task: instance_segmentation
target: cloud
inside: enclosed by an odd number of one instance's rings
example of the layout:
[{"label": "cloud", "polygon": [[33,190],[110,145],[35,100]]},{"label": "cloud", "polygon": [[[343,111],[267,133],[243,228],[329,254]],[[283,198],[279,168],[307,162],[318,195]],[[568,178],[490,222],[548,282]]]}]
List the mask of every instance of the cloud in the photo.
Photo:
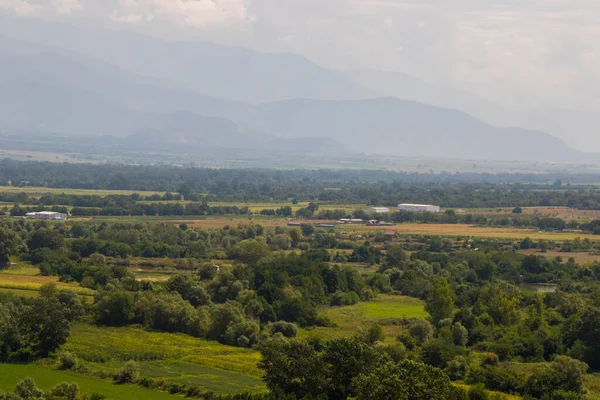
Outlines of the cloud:
[{"label": "cloud", "polygon": [[43,7],[39,5],[31,3],[26,0],[0,0],[0,10],[4,10],[15,14],[18,16],[31,16],[35,15],[38,11],[42,9]]},{"label": "cloud", "polygon": [[596,72],[600,59],[600,1],[595,0],[161,0],[0,0],[0,10],[7,10],[17,15],[34,15],[49,18],[91,19],[101,23],[122,26],[170,39],[206,40],[238,45],[266,51],[283,51],[299,53],[327,67],[346,69],[361,67],[402,71],[437,84],[473,91],[509,105],[518,102],[537,103],[551,102],[582,106],[598,103],[599,78]]}]

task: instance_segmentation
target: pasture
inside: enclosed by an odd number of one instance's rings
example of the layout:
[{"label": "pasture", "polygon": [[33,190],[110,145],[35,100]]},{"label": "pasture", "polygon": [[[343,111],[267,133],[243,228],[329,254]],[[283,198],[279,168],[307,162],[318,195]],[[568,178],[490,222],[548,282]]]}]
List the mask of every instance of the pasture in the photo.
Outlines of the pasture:
[{"label": "pasture", "polygon": [[374,301],[362,302],[351,306],[329,307],[324,307],[320,310],[336,327],[317,327],[310,329],[300,329],[299,338],[314,337],[328,339],[353,336],[365,331],[373,324],[378,324],[382,326],[386,335],[389,340],[394,340],[402,331],[400,320],[405,317],[422,319],[427,317],[428,313],[424,309],[424,302],[410,297],[389,295],[379,295]]},{"label": "pasture", "polygon": [[129,385],[116,385],[108,381],[78,374],[66,371],[60,371],[43,366],[34,364],[24,365],[0,364],[0,391],[12,391],[20,380],[26,377],[33,378],[37,386],[47,391],[60,382],[76,382],[79,386],[81,391],[87,394],[98,393],[106,396],[107,400],[127,399],[134,400],[173,400],[180,397],[162,392],[154,391],[139,386]]}]

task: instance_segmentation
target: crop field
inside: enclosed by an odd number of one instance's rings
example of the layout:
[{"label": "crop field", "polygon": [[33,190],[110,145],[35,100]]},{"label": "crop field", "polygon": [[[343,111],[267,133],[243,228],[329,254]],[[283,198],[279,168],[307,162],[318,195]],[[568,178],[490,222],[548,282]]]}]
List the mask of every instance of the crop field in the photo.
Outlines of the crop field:
[{"label": "crop field", "polygon": [[33,378],[37,386],[45,390],[50,389],[58,383],[66,381],[69,382],[76,382],[79,386],[81,391],[88,394],[97,393],[104,395],[106,399],[115,400],[119,399],[142,400],[173,400],[181,397],[161,392],[149,390],[138,386],[126,385],[116,385],[110,382],[66,371],[59,371],[43,366],[34,364],[24,365],[0,364],[0,391],[12,391],[20,380],[26,377]]},{"label": "crop field", "polygon": [[72,352],[85,361],[89,368],[114,373],[125,361],[134,360],[139,362],[142,376],[150,377],[176,383],[184,383],[220,393],[261,392],[265,390],[257,365],[260,355],[257,351],[223,345],[218,343],[194,338],[187,335],[152,332],[134,328],[109,328],[80,324],[75,326],[69,339],[61,349]]},{"label": "crop field", "polygon": [[403,296],[381,295],[371,302],[362,302],[352,306],[330,307],[325,307],[321,310],[337,327],[318,327],[308,330],[300,330],[299,337],[318,337],[324,339],[330,339],[338,337],[353,336],[369,328],[372,324],[376,323],[382,326],[388,339],[393,340],[401,333],[402,328],[398,321],[403,318],[425,318],[429,315],[424,309],[424,303],[420,300]]},{"label": "crop field", "polygon": [[596,254],[592,254],[583,252],[567,252],[551,251],[542,252],[536,249],[532,249],[528,250],[520,250],[519,252],[523,254],[533,254],[538,256],[542,256],[551,259],[557,257],[561,257],[565,260],[572,258],[579,264],[583,264],[583,265],[592,263],[595,261],[600,261],[600,255]]},{"label": "crop field", "polygon": [[86,189],[55,188],[39,187],[29,187],[7,186],[0,186],[0,192],[17,193],[26,193],[33,196],[40,196],[48,193],[78,195],[95,195],[99,196],[118,195],[128,195],[136,193],[145,196],[150,196],[155,194],[164,195],[164,192],[146,191],[118,190],[108,190]]},{"label": "crop field", "polygon": [[31,297],[35,296],[32,292],[37,292],[44,285],[49,283],[54,284],[59,288],[72,290],[81,295],[90,296],[94,294],[93,290],[81,287],[76,283],[71,283],[59,282],[58,277],[54,276],[43,276],[39,275],[39,269],[26,263],[18,263],[11,265],[7,270],[0,270],[0,290],[9,291],[15,294],[25,295]]},{"label": "crop field", "polygon": [[389,226],[377,226],[353,225],[341,226],[340,229],[350,230],[359,233],[372,232],[381,230],[392,231],[402,234],[417,234],[431,236],[462,236],[509,239],[520,239],[528,237],[534,240],[542,239],[547,240],[561,241],[566,240],[573,240],[577,238],[586,238],[597,241],[600,240],[600,236],[576,232],[544,232],[536,229],[520,228],[483,227],[465,224],[428,224],[408,223]]}]

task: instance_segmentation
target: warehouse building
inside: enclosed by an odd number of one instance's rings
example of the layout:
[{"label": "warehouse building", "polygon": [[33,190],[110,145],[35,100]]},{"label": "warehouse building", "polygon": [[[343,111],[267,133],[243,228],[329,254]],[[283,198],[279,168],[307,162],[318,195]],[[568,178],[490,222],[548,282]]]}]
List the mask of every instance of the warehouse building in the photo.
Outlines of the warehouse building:
[{"label": "warehouse building", "polygon": [[47,211],[44,211],[40,212],[31,212],[27,213],[25,217],[28,219],[47,220],[67,220],[67,214],[56,212]]},{"label": "warehouse building", "polygon": [[440,206],[421,204],[399,204],[397,208],[398,211],[417,212],[430,212],[437,213],[441,211],[441,210]]}]

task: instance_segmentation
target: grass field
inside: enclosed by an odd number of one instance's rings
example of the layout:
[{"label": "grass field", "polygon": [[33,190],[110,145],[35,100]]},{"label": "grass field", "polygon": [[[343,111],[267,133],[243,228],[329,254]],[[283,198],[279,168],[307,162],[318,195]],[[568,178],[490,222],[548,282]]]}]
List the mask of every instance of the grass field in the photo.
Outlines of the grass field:
[{"label": "grass field", "polygon": [[401,333],[402,326],[395,323],[404,317],[409,318],[424,318],[428,316],[424,308],[424,303],[420,300],[403,296],[381,295],[371,302],[361,302],[355,305],[338,307],[325,307],[320,311],[327,316],[337,327],[318,327],[308,330],[300,329],[299,337],[318,337],[324,339],[352,336],[364,331],[375,323],[381,324],[388,339],[393,340]]},{"label": "grass field", "polygon": [[132,359],[139,362],[142,376],[162,379],[169,382],[180,383],[197,386],[207,391],[214,391],[220,393],[261,392],[265,390],[257,365],[260,355],[257,351],[223,345],[218,343],[195,338],[181,334],[150,332],[135,328],[109,328],[80,324],[75,326],[69,339],[62,349],[74,353],[85,361],[88,367],[100,371],[113,372],[119,369],[124,362]]},{"label": "grass field", "polygon": [[0,186],[0,192],[17,193],[26,193],[33,196],[38,196],[50,193],[58,194],[85,195],[96,195],[100,196],[115,195],[128,195],[136,193],[145,196],[150,196],[156,194],[164,195],[166,192],[144,191],[118,190],[107,190],[85,189],[56,188],[36,187],[1,186]]},{"label": "grass field", "polygon": [[149,390],[138,386],[124,385],[116,385],[106,381],[65,371],[59,371],[46,367],[34,364],[22,365],[0,364],[0,390],[5,391],[12,391],[20,380],[26,377],[33,378],[37,386],[45,390],[50,389],[58,383],[66,381],[69,382],[76,382],[79,386],[81,391],[88,394],[95,393],[99,393],[103,395],[108,399],[117,400],[125,399],[132,400],[173,400],[181,397],[161,392]]}]

